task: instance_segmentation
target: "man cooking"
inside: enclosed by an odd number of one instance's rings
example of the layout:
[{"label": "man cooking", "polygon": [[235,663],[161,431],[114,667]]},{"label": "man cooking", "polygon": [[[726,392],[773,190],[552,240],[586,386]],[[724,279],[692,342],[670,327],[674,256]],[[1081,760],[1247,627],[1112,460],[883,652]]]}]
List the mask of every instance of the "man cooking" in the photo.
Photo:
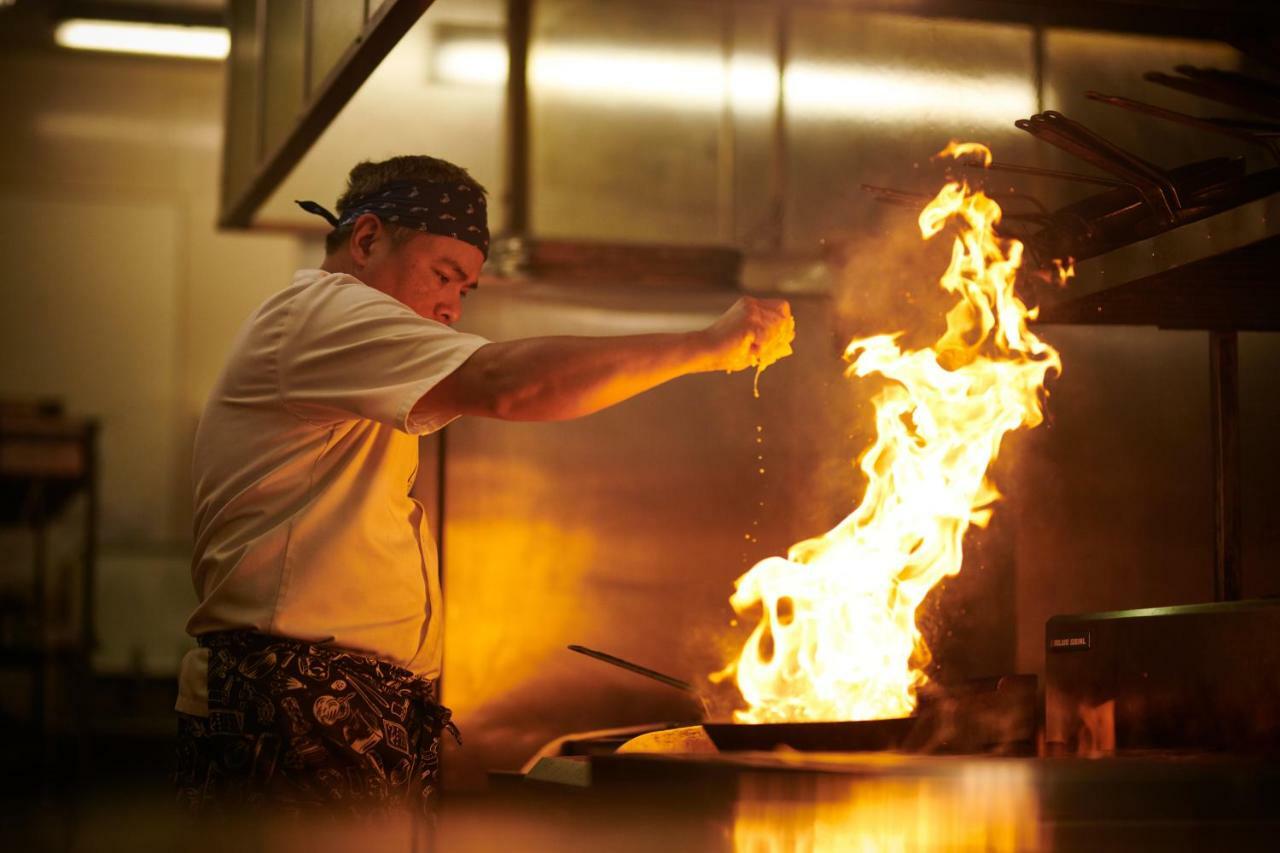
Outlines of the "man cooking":
[{"label": "man cooking", "polygon": [[331,224],[321,268],[296,272],[290,285],[266,301],[242,327],[200,419],[193,452],[195,519],[194,582],[200,601],[187,626],[200,645],[183,659],[176,708],[180,716],[176,780],[181,800],[198,809],[270,804],[274,808],[398,806],[427,807],[436,786],[440,733],[456,731],[434,688],[441,669],[441,599],[436,550],[422,506],[410,496],[418,459],[418,438],[463,415],[545,421],[590,415],[684,374],[761,367],[789,354],[795,327],[786,301],[742,298],[711,326],[697,332],[605,337],[544,337],[497,343],[453,330],[466,295],[475,288],[489,249],[485,191],[465,170],[437,158],[405,156],[356,165],[333,214],[314,202],[299,203]]}]

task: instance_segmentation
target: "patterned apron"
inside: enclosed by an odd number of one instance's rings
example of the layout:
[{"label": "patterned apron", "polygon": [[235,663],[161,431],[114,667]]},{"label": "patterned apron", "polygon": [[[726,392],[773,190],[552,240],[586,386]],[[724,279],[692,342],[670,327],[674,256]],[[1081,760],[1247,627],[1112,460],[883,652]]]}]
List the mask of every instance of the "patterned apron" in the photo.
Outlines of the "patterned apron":
[{"label": "patterned apron", "polygon": [[200,636],[199,644],[209,649],[208,685],[209,715],[203,718],[180,713],[175,779],[180,803],[199,813],[265,808],[273,812],[317,808],[364,813],[370,810],[409,809],[429,816],[438,785],[440,734],[446,728],[462,743],[449,711],[436,702],[435,684],[399,667],[364,655],[249,631],[228,631]]}]

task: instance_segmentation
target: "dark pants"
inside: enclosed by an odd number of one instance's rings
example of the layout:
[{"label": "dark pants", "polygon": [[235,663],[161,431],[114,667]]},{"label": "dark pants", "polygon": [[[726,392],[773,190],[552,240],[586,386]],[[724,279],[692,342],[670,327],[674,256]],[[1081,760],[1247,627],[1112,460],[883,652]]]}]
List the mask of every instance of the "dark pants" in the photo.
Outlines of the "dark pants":
[{"label": "dark pants", "polygon": [[210,653],[208,677],[209,717],[179,714],[175,781],[180,802],[201,813],[263,808],[272,812],[315,808],[362,813],[369,810],[408,809],[428,814],[438,785],[440,734],[446,727],[457,737],[449,711],[436,702],[434,684],[399,667],[363,655],[247,631],[231,631],[198,638]]}]

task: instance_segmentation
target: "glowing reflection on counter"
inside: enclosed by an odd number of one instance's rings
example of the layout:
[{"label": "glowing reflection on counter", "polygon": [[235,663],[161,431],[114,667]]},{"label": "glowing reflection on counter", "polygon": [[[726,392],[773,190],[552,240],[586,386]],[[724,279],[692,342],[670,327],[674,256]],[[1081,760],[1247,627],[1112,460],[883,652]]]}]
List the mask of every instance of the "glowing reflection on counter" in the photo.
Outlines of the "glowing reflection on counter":
[{"label": "glowing reflection on counter", "polygon": [[734,850],[738,853],[881,851],[952,850],[1020,851],[1041,849],[1038,802],[1029,765],[1013,762],[967,762],[953,773],[912,778],[831,776],[751,775],[742,778],[733,824]]}]

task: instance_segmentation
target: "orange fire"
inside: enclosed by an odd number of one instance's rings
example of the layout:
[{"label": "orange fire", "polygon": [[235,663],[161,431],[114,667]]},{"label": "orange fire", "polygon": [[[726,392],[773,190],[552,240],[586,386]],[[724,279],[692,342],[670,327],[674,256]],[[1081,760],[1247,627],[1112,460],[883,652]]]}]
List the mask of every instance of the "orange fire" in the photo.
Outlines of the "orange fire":
[{"label": "orange fire", "polygon": [[[879,375],[890,382],[874,399],[877,438],[858,463],[868,482],[861,504],[833,530],[793,546],[786,557],[763,559],[738,580],[730,603],[743,616],[761,606],[762,617],[731,670],[748,707],[735,713],[738,722],[764,722],[879,719],[910,715],[926,675],[911,662],[928,660],[928,651],[914,620],[916,609],[939,580],[961,571],[963,537],[971,524],[986,527],[1000,494],[986,475],[1007,432],[1041,424],[1045,377],[1062,369],[1057,351],[1026,328],[1035,315],[1013,290],[1024,246],[994,233],[1002,212],[993,200],[962,182],[952,181],[925,207],[918,220],[924,240],[934,237],[952,223],[956,232],[949,265],[939,284],[958,299],[946,315],[946,332],[928,349],[902,350],[894,333],[856,339],[846,347],[847,376]],[[980,155],[989,164],[991,151],[977,143],[951,144],[940,156]]]}]

